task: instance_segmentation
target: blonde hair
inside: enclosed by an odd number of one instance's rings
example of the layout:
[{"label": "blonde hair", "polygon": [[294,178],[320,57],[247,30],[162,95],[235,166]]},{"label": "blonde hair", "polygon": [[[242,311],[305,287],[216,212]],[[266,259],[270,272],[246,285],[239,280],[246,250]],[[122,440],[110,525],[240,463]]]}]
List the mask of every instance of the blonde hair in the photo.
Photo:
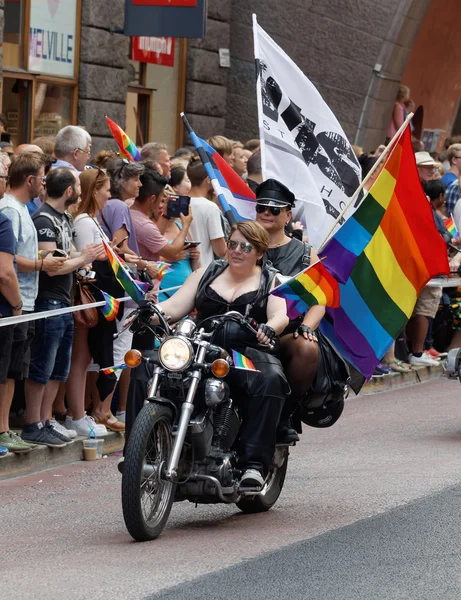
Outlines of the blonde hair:
[{"label": "blonde hair", "polygon": [[231,231],[228,238],[231,239],[233,234],[237,231],[250,242],[258,254],[264,254],[268,249],[270,241],[269,235],[265,228],[256,221],[241,221],[232,226]]},{"label": "blonde hair", "polygon": [[461,143],[455,143],[451,145],[450,145],[447,151],[447,159],[450,163],[451,166],[452,159],[456,156],[456,154],[461,152]]},{"label": "blonde hair", "polygon": [[227,138],[220,135],[210,137],[207,141],[208,144],[214,148],[223,158],[227,154],[232,154],[233,149],[232,142]]},{"label": "blonde hair", "polygon": [[410,93],[410,89],[408,86],[402,85],[399,88],[399,90],[397,96],[397,100],[402,100],[406,95]]}]

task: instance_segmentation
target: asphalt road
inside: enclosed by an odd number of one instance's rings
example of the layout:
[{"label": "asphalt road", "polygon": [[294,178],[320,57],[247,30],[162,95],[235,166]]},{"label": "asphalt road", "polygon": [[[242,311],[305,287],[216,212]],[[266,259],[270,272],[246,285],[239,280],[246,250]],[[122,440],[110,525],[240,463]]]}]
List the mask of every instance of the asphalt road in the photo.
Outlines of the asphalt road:
[{"label": "asphalt road", "polygon": [[120,481],[113,457],[98,463],[80,463],[0,483],[0,588],[2,598],[31,598],[35,600],[121,598],[128,600],[167,598],[247,599],[382,600],[458,600],[461,596],[459,525],[461,486],[461,390],[458,383],[439,380],[400,390],[348,400],[343,418],[329,430],[309,429],[291,455],[288,476],[282,496],[276,506],[267,514],[246,516],[231,506],[199,506],[183,503],[174,506],[167,529],[156,542],[134,544],[125,530],[120,507]]}]

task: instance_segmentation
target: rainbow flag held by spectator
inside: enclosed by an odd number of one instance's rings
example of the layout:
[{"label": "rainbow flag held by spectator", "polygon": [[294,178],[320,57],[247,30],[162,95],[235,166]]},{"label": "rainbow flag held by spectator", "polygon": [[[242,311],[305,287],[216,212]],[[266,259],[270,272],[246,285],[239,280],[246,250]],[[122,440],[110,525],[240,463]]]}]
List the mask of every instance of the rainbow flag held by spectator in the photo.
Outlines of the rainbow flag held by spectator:
[{"label": "rainbow flag held by spectator", "polygon": [[339,307],[340,303],[340,295],[338,282],[327,270],[319,260],[297,275],[273,289],[271,294],[285,299],[287,306],[287,314],[290,319],[296,319],[305,314],[310,306],[316,305],[329,306],[335,308]]},{"label": "rainbow flag held by spectator", "polygon": [[109,260],[109,262],[116,278],[119,283],[132,299],[136,302],[138,302],[144,299],[144,292],[130,274],[128,270],[122,263],[120,259],[103,238],[102,242]]},{"label": "rainbow flag held by spectator", "polygon": [[459,239],[459,233],[452,216],[450,216],[450,217],[444,220],[444,224],[448,232],[450,233],[451,237],[455,239]]},{"label": "rainbow flag held by spectator", "polygon": [[119,370],[123,370],[129,367],[125,364],[120,364],[122,365],[115,365],[113,366],[100,369],[100,373],[101,372],[106,375],[111,374]]},{"label": "rainbow flag held by spectator", "polygon": [[120,302],[115,298],[101,290],[100,291],[105,301],[105,305],[99,308],[106,319],[106,320],[111,321],[115,319],[119,310]]},{"label": "rainbow flag held by spectator", "polygon": [[319,328],[331,341],[342,356],[368,378],[412,315],[417,298],[428,281],[438,275],[449,275],[446,245],[436,228],[431,208],[422,189],[416,166],[409,126],[391,151],[379,176],[356,211],[327,243],[319,254],[325,267],[340,284],[340,306],[335,308],[328,307]]},{"label": "rainbow flag held by spectator", "polygon": [[113,121],[106,115],[106,121],[117,144],[119,148],[121,155],[125,158],[133,162],[141,161],[141,156],[139,151],[134,143],[124,131]]},{"label": "rainbow flag held by spectator", "polygon": [[158,270],[157,279],[160,283],[161,282],[166,274],[174,271],[169,263],[158,262],[157,265]]}]

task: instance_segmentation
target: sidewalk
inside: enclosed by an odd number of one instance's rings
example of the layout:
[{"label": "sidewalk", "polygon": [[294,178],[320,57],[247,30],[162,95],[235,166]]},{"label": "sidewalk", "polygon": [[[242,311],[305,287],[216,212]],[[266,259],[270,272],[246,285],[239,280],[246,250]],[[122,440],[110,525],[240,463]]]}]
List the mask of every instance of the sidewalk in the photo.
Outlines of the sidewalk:
[{"label": "sidewalk", "polygon": [[[26,454],[21,455],[10,453],[5,457],[0,460],[0,480],[22,475],[24,475],[50,468],[79,461],[83,459],[83,443],[84,437],[77,437],[74,442],[63,448],[50,448],[46,446],[40,446]],[[104,438],[103,455],[121,451],[124,444],[124,434],[109,432]]]},{"label": "sidewalk", "polygon": [[436,367],[419,367],[408,373],[397,373],[393,372],[381,378],[373,378],[368,382],[366,383],[360,392],[360,395],[368,395],[396,388],[406,387],[427,381],[432,379],[441,377],[443,373],[442,363]]}]

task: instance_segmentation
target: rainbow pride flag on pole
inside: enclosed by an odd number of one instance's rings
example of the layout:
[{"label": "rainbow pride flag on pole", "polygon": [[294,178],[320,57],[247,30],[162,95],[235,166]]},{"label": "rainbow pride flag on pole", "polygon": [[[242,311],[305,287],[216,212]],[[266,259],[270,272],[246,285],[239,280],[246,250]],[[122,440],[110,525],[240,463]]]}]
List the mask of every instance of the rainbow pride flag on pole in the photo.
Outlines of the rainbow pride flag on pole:
[{"label": "rainbow pride flag on pole", "polygon": [[297,275],[272,290],[271,294],[285,299],[287,306],[287,314],[290,319],[296,319],[305,314],[310,306],[317,305],[330,306],[336,309],[340,304],[340,295],[338,283],[322,264],[318,261]]},{"label": "rainbow pride flag on pole", "polygon": [[144,293],[143,291],[132,277],[126,267],[122,263],[121,261],[104,239],[102,241],[112,269],[117,280],[123,288],[134,301],[138,302],[144,299]]},{"label": "rainbow pride flag on pole", "polygon": [[450,217],[444,220],[444,224],[449,233],[450,233],[451,237],[455,239],[459,239],[459,233],[452,216],[450,216]]},{"label": "rainbow pride flag on pole", "polygon": [[105,301],[105,305],[99,308],[106,319],[106,320],[111,321],[115,319],[119,310],[120,302],[115,298],[101,290],[100,291]]},{"label": "rainbow pride flag on pole", "polygon": [[135,144],[123,130],[113,121],[106,115],[106,121],[117,144],[119,148],[121,155],[131,161],[136,162],[141,160],[141,156]]},{"label": "rainbow pride flag on pole", "polygon": [[166,274],[174,271],[169,263],[158,262],[157,265],[158,270],[157,279],[160,283],[161,282]]},{"label": "rainbow pride flag on pole", "polygon": [[408,126],[391,152],[379,176],[357,210],[327,243],[320,253],[323,265],[340,283],[340,306],[336,308],[327,307],[326,314],[319,327],[343,356],[367,378],[371,376],[375,368],[411,316],[418,296],[428,281],[436,275],[449,275],[446,245],[435,226],[431,208],[426,198],[419,179],[412,147],[410,131]]},{"label": "rainbow pride flag on pole", "polygon": [[106,375],[113,373],[119,370],[122,370],[128,368],[126,364],[122,364],[120,365],[116,365],[109,367],[105,367],[107,368],[100,369],[100,373],[101,372]]}]

